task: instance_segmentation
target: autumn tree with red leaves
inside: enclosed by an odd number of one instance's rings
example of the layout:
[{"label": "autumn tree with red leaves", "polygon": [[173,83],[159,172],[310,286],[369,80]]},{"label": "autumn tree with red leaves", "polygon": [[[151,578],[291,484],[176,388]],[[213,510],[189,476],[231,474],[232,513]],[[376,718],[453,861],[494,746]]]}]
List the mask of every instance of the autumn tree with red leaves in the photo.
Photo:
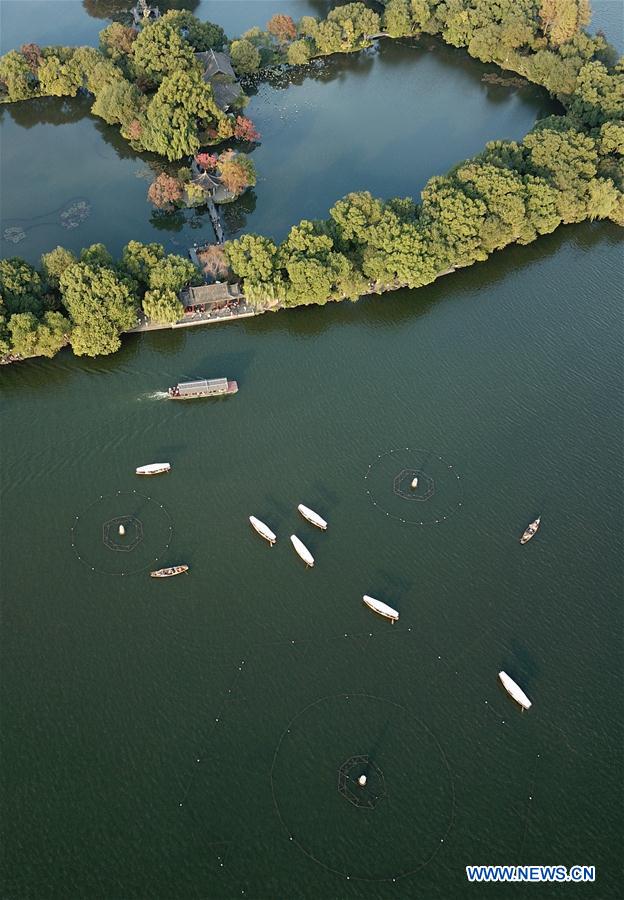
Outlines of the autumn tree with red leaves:
[{"label": "autumn tree with red leaves", "polygon": [[160,209],[164,209],[171,208],[175,202],[179,201],[183,195],[183,190],[179,181],[165,173],[161,173],[150,186],[148,190],[148,198],[153,205]]},{"label": "autumn tree with red leaves", "polygon": [[33,74],[37,75],[37,71],[43,60],[43,54],[38,44],[34,43],[29,43],[21,45],[20,52],[26,61]]},{"label": "autumn tree with red leaves", "polygon": [[215,170],[218,162],[218,158],[216,154],[212,154],[205,152],[196,154],[195,159],[198,165],[203,169],[207,171]]},{"label": "autumn tree with red leaves", "polygon": [[236,138],[251,143],[257,143],[260,139],[260,134],[256,129],[253,122],[248,117],[238,115],[236,121],[234,136]]},{"label": "autumn tree with red leaves", "polygon": [[286,43],[295,39],[297,35],[296,27],[294,21],[290,16],[283,14],[276,14],[270,20],[267,25],[267,30],[281,43]]}]

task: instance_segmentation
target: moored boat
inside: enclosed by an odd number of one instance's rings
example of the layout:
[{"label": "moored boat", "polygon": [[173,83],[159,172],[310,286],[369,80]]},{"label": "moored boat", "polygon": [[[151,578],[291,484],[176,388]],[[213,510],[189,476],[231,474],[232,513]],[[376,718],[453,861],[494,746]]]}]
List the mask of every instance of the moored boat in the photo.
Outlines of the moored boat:
[{"label": "moored boat", "polygon": [[418,477],[414,477],[412,481],[411,482],[411,487],[412,489],[416,489],[418,485]]},{"label": "moored boat", "polygon": [[296,552],[305,563],[310,567],[314,566],[314,558],[310,552],[300,539],[295,535],[291,535],[290,539]]},{"label": "moored boat", "polygon": [[249,516],[249,520],[252,526],[258,534],[259,534],[272,545],[276,542],[276,536],[272,530],[263,522],[254,516]]},{"label": "moored boat", "polygon": [[183,400],[203,398],[232,394],[238,392],[238,385],[236,381],[225,378],[219,378],[215,379],[204,379],[195,381],[178,383],[178,384],[168,389],[168,394],[169,398],[177,400]]},{"label": "moored boat", "polygon": [[135,475],[149,476],[169,472],[171,468],[170,463],[155,463],[137,467],[135,471]]},{"label": "moored boat", "polygon": [[390,619],[393,623],[399,619],[399,612],[388,605],[368,595],[363,595],[363,601],[369,608],[383,616]]},{"label": "moored boat", "polygon": [[541,516],[540,516],[530,524],[523,533],[520,539],[520,544],[525,544],[535,535],[539,528],[540,524]]},{"label": "moored boat", "polygon": [[154,578],[163,578],[170,577],[187,572],[189,569],[189,565],[177,565],[179,566],[168,567],[153,571],[149,574]]},{"label": "moored boat", "polygon": [[326,521],[314,511],[302,504],[299,504],[297,508],[301,515],[308,521],[322,530],[326,530],[328,526]]},{"label": "moored boat", "polygon": [[500,680],[507,692],[522,708],[527,709],[531,707],[532,703],[524,692],[510,676],[502,670],[498,674]]}]

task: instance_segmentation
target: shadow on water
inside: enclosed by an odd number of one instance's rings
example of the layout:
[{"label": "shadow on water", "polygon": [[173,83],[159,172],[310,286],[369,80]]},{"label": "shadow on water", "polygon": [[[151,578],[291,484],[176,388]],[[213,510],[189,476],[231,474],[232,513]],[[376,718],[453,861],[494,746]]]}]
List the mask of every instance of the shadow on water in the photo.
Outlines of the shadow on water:
[{"label": "shadow on water", "polygon": [[[89,16],[100,19],[109,19],[125,21],[130,19],[129,11],[133,4],[132,0],[82,0],[83,7]],[[200,0],[158,0],[158,6],[162,14],[171,9],[195,11],[199,4]]]}]

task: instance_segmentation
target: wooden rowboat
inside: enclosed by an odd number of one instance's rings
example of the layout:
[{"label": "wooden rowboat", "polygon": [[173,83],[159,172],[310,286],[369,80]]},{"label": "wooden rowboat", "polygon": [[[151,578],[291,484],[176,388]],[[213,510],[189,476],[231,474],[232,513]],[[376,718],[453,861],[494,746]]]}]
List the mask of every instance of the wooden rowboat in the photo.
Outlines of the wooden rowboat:
[{"label": "wooden rowboat", "polygon": [[169,472],[171,468],[170,463],[155,463],[137,467],[134,474],[138,475],[149,476]]},{"label": "wooden rowboat", "polygon": [[254,530],[270,543],[271,547],[276,541],[276,535],[265,523],[253,516],[249,516],[249,520]]},{"label": "wooden rowboat", "polygon": [[296,535],[291,535],[290,539],[296,552],[309,568],[314,566],[314,558],[308,549]]},{"label": "wooden rowboat", "polygon": [[187,572],[189,569],[189,565],[179,565],[177,566],[164,568],[150,572],[152,578],[167,578]]}]

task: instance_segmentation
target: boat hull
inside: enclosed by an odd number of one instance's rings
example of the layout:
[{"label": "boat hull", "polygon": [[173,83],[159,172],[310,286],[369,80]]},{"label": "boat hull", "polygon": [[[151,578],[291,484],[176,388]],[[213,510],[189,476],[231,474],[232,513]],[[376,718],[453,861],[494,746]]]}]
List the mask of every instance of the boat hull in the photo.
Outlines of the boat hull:
[{"label": "boat hull", "polygon": [[190,567],[187,565],[179,565],[181,566],[169,567],[150,572],[150,576],[154,578],[166,578],[175,576],[187,572]]},{"label": "boat hull", "polygon": [[153,464],[137,467],[134,474],[141,476],[152,476],[169,472],[171,468],[169,463]]},{"label": "boat hull", "polygon": [[323,530],[327,530],[327,522],[320,516],[312,510],[302,504],[298,504],[298,510],[303,518],[320,529]]},{"label": "boat hull", "polygon": [[291,535],[290,538],[292,544],[299,557],[305,562],[307,566],[312,567],[314,566],[314,558],[308,549],[296,535]]},{"label": "boat hull", "polygon": [[538,519],[531,523],[528,527],[523,533],[520,539],[520,543],[523,545],[525,544],[533,538],[539,529],[541,517],[538,518]]},{"label": "boat hull", "polygon": [[272,545],[277,541],[276,536],[268,526],[260,520],[253,516],[249,516],[249,521],[256,532],[268,542]]},{"label": "boat hull", "polygon": [[372,610],[382,616],[389,619],[393,622],[399,620],[399,612],[381,601],[367,595],[364,595],[362,599],[365,604]]},{"label": "boat hull", "polygon": [[500,681],[507,692],[523,709],[528,709],[531,707],[532,703],[522,689],[503,671],[498,673]]}]

